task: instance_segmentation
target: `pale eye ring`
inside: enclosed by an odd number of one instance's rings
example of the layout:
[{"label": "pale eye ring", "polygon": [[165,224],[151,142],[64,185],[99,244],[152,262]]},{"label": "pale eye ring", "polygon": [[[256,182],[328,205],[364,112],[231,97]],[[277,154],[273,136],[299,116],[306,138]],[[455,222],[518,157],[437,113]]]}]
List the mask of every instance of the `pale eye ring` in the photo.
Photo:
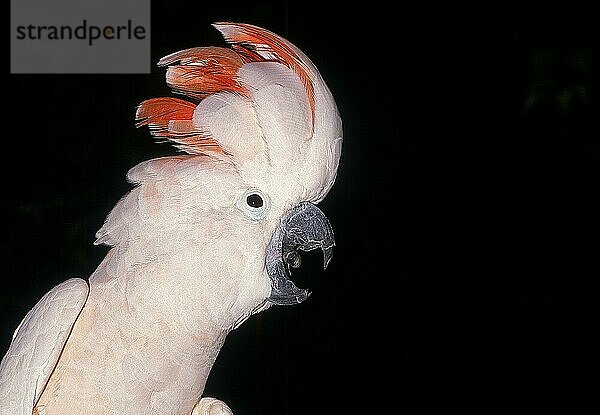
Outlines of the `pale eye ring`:
[{"label": "pale eye ring", "polygon": [[268,214],[270,207],[270,200],[268,196],[260,190],[255,188],[252,188],[247,190],[239,200],[237,204],[238,208],[249,218],[256,221],[263,219]]}]

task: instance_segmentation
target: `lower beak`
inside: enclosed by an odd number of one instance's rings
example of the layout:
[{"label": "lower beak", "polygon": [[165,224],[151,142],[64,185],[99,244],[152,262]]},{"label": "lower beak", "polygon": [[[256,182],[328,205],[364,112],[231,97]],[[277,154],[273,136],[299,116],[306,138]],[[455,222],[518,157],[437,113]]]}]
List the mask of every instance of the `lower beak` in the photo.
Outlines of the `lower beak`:
[{"label": "lower beak", "polygon": [[332,257],[335,243],[332,227],[323,212],[313,204],[309,202],[303,202],[286,213],[275,231],[267,248],[266,263],[267,272],[271,280],[271,293],[268,299],[271,303],[278,305],[291,305],[300,303],[310,296],[309,290],[299,288],[290,280],[291,272],[290,268],[298,268],[300,264],[300,255],[298,251],[310,251],[318,248],[322,249],[324,257],[324,269],[326,269]]}]

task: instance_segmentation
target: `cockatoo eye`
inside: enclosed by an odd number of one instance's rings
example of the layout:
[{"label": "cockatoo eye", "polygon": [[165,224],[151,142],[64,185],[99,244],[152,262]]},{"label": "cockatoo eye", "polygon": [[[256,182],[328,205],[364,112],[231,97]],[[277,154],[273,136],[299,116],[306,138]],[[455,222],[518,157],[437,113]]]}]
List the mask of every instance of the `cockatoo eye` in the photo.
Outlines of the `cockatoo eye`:
[{"label": "cockatoo eye", "polygon": [[253,194],[248,195],[246,199],[246,201],[247,205],[253,208],[260,208],[262,207],[264,203],[262,198],[259,194],[255,193],[251,193]]},{"label": "cockatoo eye", "polygon": [[261,191],[255,188],[247,190],[237,204],[238,208],[249,218],[253,220],[262,220],[267,214],[270,207],[270,201],[267,195]]}]

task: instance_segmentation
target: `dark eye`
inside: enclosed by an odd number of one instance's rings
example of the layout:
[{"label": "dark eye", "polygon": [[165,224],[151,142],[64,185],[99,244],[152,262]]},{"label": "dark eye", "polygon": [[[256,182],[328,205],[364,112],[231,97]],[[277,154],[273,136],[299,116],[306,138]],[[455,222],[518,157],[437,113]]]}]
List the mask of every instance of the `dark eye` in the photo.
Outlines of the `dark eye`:
[{"label": "dark eye", "polygon": [[253,194],[248,195],[246,199],[246,203],[251,207],[255,208],[259,208],[263,206],[263,200],[261,196],[255,193],[251,193]]},{"label": "dark eye", "polygon": [[267,194],[256,188],[248,188],[236,202],[236,207],[241,210],[246,217],[254,221],[258,221],[263,219],[268,215],[270,208],[270,198]]}]

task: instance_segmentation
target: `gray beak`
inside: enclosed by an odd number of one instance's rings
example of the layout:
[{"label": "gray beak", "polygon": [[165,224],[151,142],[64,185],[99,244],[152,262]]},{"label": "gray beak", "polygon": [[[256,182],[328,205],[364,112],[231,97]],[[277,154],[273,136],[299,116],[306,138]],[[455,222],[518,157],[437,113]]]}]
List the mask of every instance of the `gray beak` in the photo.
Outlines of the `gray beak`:
[{"label": "gray beak", "polygon": [[300,264],[300,256],[298,250],[307,252],[318,248],[322,249],[324,257],[324,269],[326,269],[332,257],[335,243],[332,227],[323,212],[313,204],[309,202],[303,202],[286,213],[275,231],[267,248],[266,263],[267,272],[271,280],[271,294],[267,300],[276,305],[292,305],[300,303],[306,299],[310,294],[308,290],[298,288],[291,280],[290,268],[298,268]]}]

